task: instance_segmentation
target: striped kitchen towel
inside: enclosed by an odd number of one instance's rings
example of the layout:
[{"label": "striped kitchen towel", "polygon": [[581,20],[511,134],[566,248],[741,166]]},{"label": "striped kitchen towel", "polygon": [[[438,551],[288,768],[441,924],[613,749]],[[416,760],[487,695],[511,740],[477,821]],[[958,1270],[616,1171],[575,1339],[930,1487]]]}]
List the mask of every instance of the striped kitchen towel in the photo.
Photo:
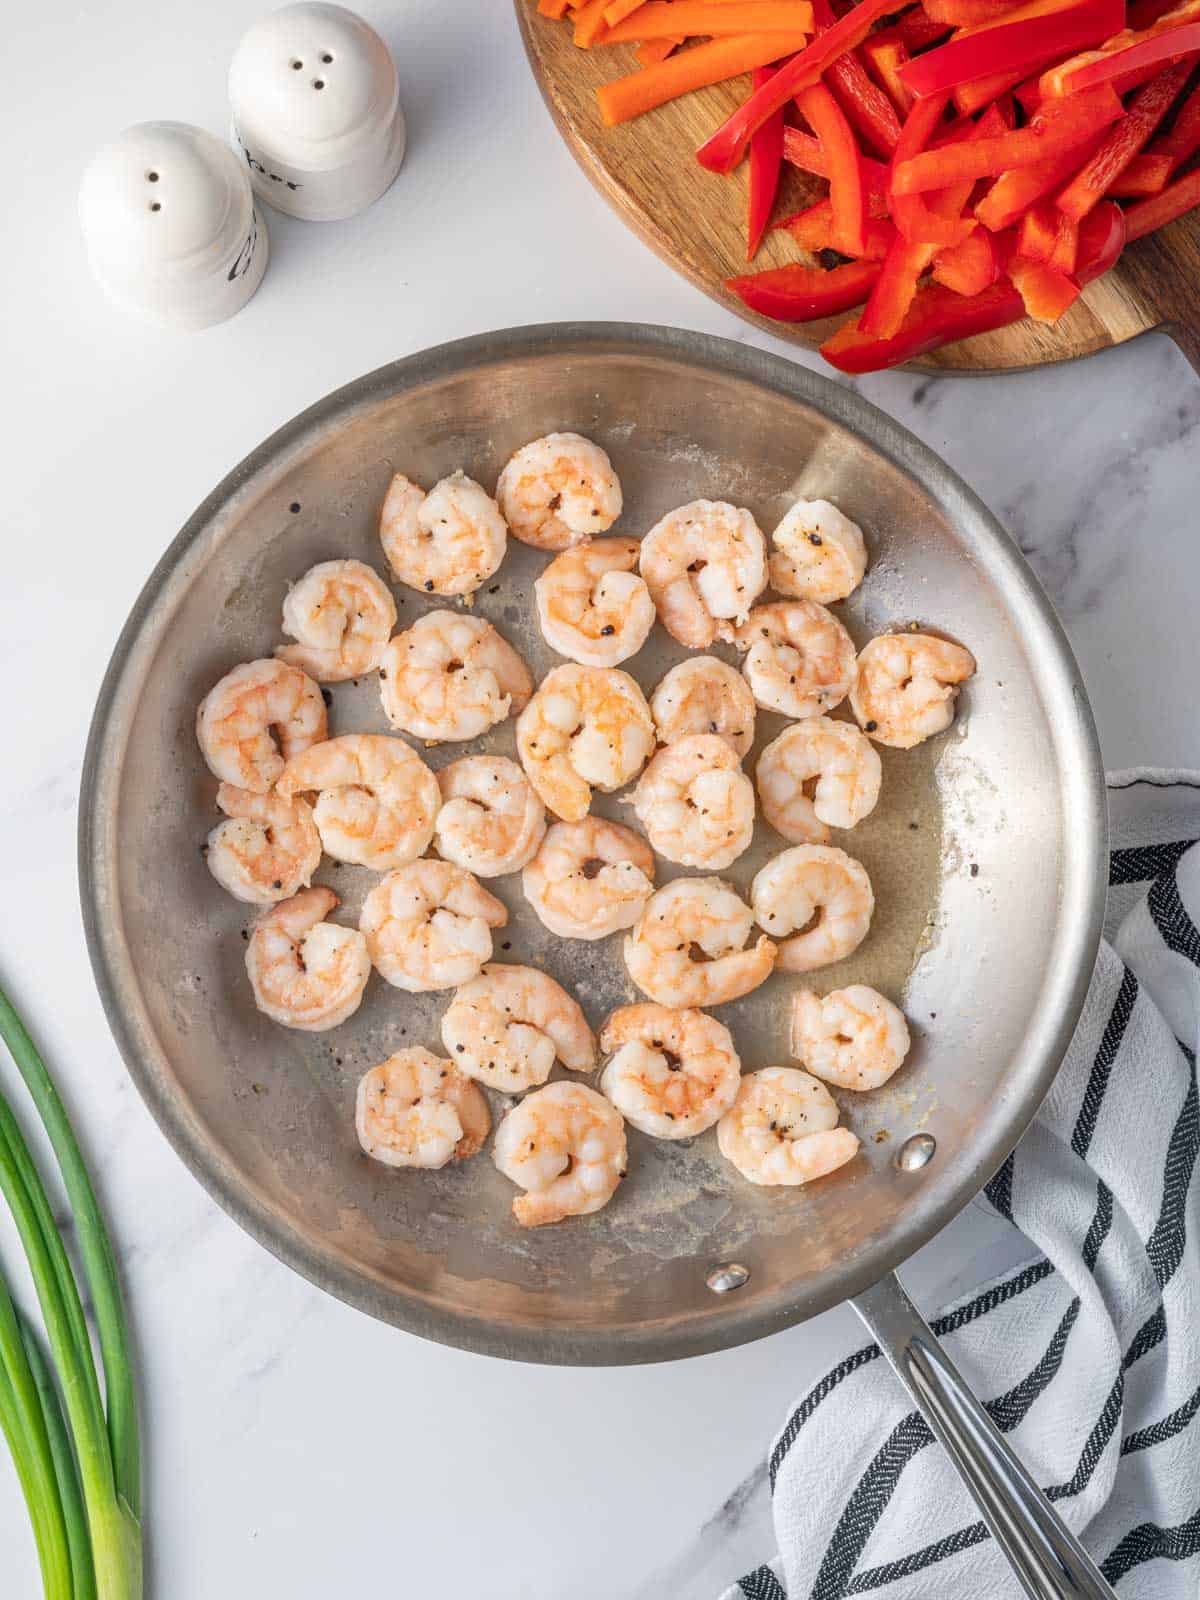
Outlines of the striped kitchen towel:
[{"label": "striped kitchen towel", "polygon": [[[1200,1121],[1196,1066],[1200,1027],[1200,774],[1141,769],[1110,775],[1110,898],[1106,934],[1079,1026],[1056,1082],[1026,1137],[987,1187],[987,1198],[1031,1243],[1028,1263],[947,1309],[933,1322],[951,1357],[1121,1596],[1134,1600],[1194,1600],[1200,1590],[1200,1187],[1196,1174]],[[1021,1593],[952,1468],[873,1344],[850,1353],[797,1401],[772,1447],[769,1464],[778,1555],[733,1585],[724,1600],[838,1600],[845,1596],[878,1596],[885,1600],[1010,1600]]]}]

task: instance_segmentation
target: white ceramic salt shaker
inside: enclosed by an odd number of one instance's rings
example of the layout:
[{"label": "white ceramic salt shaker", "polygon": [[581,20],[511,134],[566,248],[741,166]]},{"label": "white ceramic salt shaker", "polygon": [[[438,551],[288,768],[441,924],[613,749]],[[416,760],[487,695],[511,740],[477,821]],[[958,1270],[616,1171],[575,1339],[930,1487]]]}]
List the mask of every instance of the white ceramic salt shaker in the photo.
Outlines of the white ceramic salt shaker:
[{"label": "white ceramic salt shaker", "polygon": [[225,144],[203,130],[177,122],[151,122],[133,126],[97,152],[85,171],[78,201],[91,270],[110,297],[124,307],[176,328],[199,329],[233,316],[256,291],[267,265],[268,241],[245,169]]},{"label": "white ceramic salt shaker", "polygon": [[256,194],[283,212],[309,221],[348,218],[373,203],[392,184],[403,158],[406,137],[395,64],[383,40],[365,21],[343,7],[306,0],[267,15],[253,25],[238,44],[229,72],[233,141],[247,165]]}]

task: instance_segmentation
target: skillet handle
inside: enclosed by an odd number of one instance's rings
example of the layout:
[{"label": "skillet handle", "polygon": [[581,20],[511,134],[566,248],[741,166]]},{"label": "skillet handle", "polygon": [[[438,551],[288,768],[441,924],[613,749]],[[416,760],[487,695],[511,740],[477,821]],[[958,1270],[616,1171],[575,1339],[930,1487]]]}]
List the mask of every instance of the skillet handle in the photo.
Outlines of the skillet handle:
[{"label": "skillet handle", "polygon": [[1035,1600],[1117,1600],[1114,1592],[1007,1444],[968,1387],[894,1274],[890,1274],[851,1302],[920,1409],[934,1437],[942,1444],[977,1504],[983,1518],[1027,1594]]}]

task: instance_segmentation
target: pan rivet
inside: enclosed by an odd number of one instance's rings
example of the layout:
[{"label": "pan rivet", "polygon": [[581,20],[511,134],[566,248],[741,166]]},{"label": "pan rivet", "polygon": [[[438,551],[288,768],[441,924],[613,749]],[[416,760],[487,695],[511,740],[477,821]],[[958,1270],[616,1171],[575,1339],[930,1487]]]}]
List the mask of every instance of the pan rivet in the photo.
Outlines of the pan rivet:
[{"label": "pan rivet", "polygon": [[936,1140],[930,1133],[918,1133],[907,1139],[901,1147],[896,1156],[896,1165],[903,1171],[911,1172],[920,1170],[931,1160],[936,1150]]},{"label": "pan rivet", "polygon": [[711,1270],[706,1277],[706,1285],[713,1293],[724,1294],[744,1286],[750,1277],[749,1268],[739,1263],[733,1262],[719,1265]]}]

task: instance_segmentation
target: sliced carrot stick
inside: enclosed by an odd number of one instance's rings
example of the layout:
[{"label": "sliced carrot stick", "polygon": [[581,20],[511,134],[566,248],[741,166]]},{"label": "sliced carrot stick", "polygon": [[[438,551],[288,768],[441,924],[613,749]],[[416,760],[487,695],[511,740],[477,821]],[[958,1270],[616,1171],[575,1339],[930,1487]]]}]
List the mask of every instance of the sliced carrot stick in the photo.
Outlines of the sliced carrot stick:
[{"label": "sliced carrot stick", "polygon": [[570,6],[570,0],[539,0],[537,9],[540,14],[557,20],[563,18]]},{"label": "sliced carrot stick", "polygon": [[803,47],[807,36],[801,33],[770,33],[709,40],[664,61],[601,86],[596,92],[603,120],[608,127],[618,125],[683,94],[719,82],[790,55]]},{"label": "sliced carrot stick", "polygon": [[659,38],[646,41],[638,45],[635,56],[640,66],[645,67],[651,66],[665,60],[677,46],[685,42],[683,37],[671,39]]},{"label": "sliced carrot stick", "polygon": [[616,43],[685,34],[713,36],[781,31],[812,31],[813,15],[810,0],[739,0],[738,4],[725,0],[646,0],[635,14],[606,32],[603,43]]},{"label": "sliced carrot stick", "polygon": [[588,0],[574,12],[574,43],[581,48],[590,48],[604,29],[605,25],[604,10],[610,0]]},{"label": "sliced carrot stick", "polygon": [[604,21],[611,27],[621,23],[641,6],[646,0],[610,0],[604,10]]}]

